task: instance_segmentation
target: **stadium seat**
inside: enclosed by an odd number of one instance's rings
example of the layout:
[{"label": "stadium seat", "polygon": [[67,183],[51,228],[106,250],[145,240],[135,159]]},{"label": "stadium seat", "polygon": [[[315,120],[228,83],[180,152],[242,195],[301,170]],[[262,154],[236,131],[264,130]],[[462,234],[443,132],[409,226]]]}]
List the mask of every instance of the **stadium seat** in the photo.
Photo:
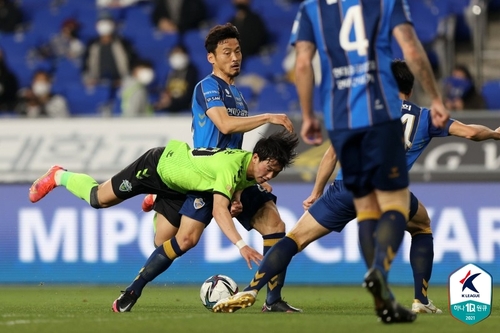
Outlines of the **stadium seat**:
[{"label": "stadium seat", "polygon": [[66,19],[71,18],[76,16],[77,11],[75,7],[71,6],[51,6],[43,9],[39,10],[34,14],[33,18],[30,23],[30,29],[33,34],[37,34],[41,40],[45,42],[49,40],[53,34],[55,34],[59,32],[62,24]]},{"label": "stadium seat", "polygon": [[86,87],[82,82],[73,82],[67,85],[62,94],[66,97],[71,115],[99,115],[104,107],[110,102],[111,90],[109,86],[103,85],[98,85],[94,87]]},{"label": "stadium seat", "polygon": [[170,51],[178,42],[179,38],[178,34],[167,34],[156,31],[151,31],[146,29],[142,35],[138,35],[130,39],[135,51],[142,58],[152,61],[155,67],[160,64],[166,62]]},{"label": "stadium seat", "polygon": [[486,103],[487,108],[490,110],[500,111],[500,80],[493,80],[485,83],[482,88],[481,92]]},{"label": "stadium seat", "polygon": [[58,59],[54,73],[53,80],[53,87],[55,91],[60,92],[64,91],[65,86],[74,82],[81,82],[82,78],[82,72],[81,62],[64,58],[60,58],[62,59]]},{"label": "stadium seat", "polygon": [[294,85],[285,83],[286,84],[269,84],[265,86],[259,94],[256,109],[259,112],[272,112],[276,113],[285,112],[299,112],[300,110],[297,93]]}]

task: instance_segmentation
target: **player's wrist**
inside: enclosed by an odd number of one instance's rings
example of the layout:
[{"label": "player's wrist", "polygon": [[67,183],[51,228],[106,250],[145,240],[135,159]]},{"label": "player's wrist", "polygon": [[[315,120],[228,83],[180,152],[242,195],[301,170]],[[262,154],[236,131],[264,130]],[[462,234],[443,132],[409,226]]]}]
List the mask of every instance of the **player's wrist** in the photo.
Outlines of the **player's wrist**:
[{"label": "player's wrist", "polygon": [[240,250],[244,247],[248,245],[241,239],[235,243],[235,246]]}]

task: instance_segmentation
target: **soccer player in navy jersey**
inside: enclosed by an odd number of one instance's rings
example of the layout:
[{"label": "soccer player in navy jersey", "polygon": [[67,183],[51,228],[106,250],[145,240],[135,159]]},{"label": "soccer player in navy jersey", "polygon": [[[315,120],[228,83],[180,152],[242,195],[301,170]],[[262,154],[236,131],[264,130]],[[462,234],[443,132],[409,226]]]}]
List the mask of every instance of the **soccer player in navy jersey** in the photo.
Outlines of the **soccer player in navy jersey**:
[{"label": "soccer player in navy jersey", "polygon": [[[254,285],[254,281],[245,288],[242,294],[256,290],[266,281],[267,276],[272,276],[288,265],[294,255],[303,250],[309,244],[333,231],[340,232],[346,224],[356,217],[356,213],[353,201],[353,195],[345,187],[342,180],[342,171],[338,172],[335,180],[324,194],[324,189],[335,167],[337,160],[334,148],[330,146],[327,150],[319,166],[315,184],[310,196],[303,203],[305,213],[294,227],[287,235],[284,240],[279,242],[270,250],[261,263],[258,274],[265,275]],[[442,137],[450,135],[466,138],[475,141],[482,141],[490,139],[500,140],[500,127],[494,131],[482,125],[464,124],[459,121],[450,119],[444,128],[438,128],[433,125],[430,119],[430,110],[408,102],[412,92],[414,77],[404,61],[394,60],[391,67],[399,88],[399,96],[403,101],[401,112],[401,117],[404,127],[407,164],[409,170],[433,137]],[[411,195],[409,220],[406,229],[412,236],[410,258],[414,279],[414,293],[415,297],[411,310],[416,313],[443,313],[428,299],[427,292],[432,271],[433,255],[433,241],[430,220],[426,209],[412,193]],[[215,311],[237,310],[237,306],[230,307],[230,300],[224,299],[215,305]],[[287,238],[292,239],[298,246],[290,246],[291,242]],[[247,306],[249,303],[239,304]]]},{"label": "soccer player in navy jersey", "polygon": [[[322,77],[320,88],[324,124],[344,170],[344,183],[347,189],[353,193],[358,222],[361,251],[369,269],[364,278],[364,284],[374,297],[376,314],[385,323],[414,321],[416,317],[414,313],[398,304],[388,286],[387,277],[392,262],[402,241],[409,213],[409,182],[400,116],[401,105],[395,80],[391,72],[391,36],[395,37],[412,72],[417,76],[432,100],[432,122],[437,127],[444,127],[450,115],[442,102],[428,59],[414,31],[405,0],[306,0],[300,6],[292,32],[291,43],[295,45],[297,55],[295,68],[297,89],[303,116],[301,135],[307,144],[318,144],[322,143],[321,126],[313,112],[312,99],[314,82],[312,60],[317,49],[320,57]],[[230,311],[252,303],[256,296],[250,291],[229,301],[221,308]],[[257,273],[250,286],[258,286],[263,273]],[[291,238],[284,238],[292,248],[299,245]]]},{"label": "soccer player in navy jersey", "polygon": [[[213,26],[205,39],[205,47],[207,51],[207,60],[213,65],[213,71],[197,84],[193,93],[192,106],[192,127],[194,148],[208,147],[227,148],[242,148],[243,134],[267,123],[280,125],[292,133],[294,127],[287,115],[269,113],[250,116],[246,101],[233,82],[240,72],[242,59],[239,31],[231,24]],[[272,187],[265,183],[245,189],[235,194],[231,202],[231,212],[246,230],[256,229],[262,236],[264,254],[277,242],[285,236],[285,225],[280,216],[275,203],[277,198],[271,193]],[[159,245],[176,235],[179,227],[179,209],[166,197],[147,195],[143,203],[143,210],[148,211],[152,209],[156,211],[155,245]],[[212,218],[212,209],[213,205],[210,193],[196,193],[189,196],[181,209],[180,214],[185,214],[195,203],[202,202],[195,216],[190,215],[193,232],[205,226]],[[286,271],[272,278],[268,286],[267,298],[262,308],[262,312],[300,312],[301,310],[290,305],[281,298]]]}]

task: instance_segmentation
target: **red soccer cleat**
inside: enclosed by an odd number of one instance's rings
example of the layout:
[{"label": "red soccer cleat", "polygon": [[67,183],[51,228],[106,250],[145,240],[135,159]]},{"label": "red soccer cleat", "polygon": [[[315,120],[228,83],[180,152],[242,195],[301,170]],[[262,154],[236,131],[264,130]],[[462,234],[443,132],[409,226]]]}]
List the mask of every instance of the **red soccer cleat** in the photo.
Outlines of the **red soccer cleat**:
[{"label": "red soccer cleat", "polygon": [[39,201],[57,186],[54,179],[55,173],[60,170],[66,170],[60,166],[54,165],[43,175],[35,181],[32,185],[29,190],[29,199],[33,204]]},{"label": "red soccer cleat", "polygon": [[155,200],[156,200],[156,195],[152,194],[149,194],[145,196],[142,203],[142,210],[145,212],[149,212],[153,209]]}]

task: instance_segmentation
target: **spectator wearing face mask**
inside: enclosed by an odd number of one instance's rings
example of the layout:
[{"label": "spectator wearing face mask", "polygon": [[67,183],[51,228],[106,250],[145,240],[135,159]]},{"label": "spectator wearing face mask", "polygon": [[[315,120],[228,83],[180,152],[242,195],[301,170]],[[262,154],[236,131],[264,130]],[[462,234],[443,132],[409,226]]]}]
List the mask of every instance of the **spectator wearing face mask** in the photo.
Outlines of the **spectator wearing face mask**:
[{"label": "spectator wearing face mask", "polygon": [[148,90],[148,85],[154,80],[154,73],[152,65],[149,61],[143,60],[139,60],[134,65],[132,69],[132,75],[123,80],[123,84],[119,92],[121,116],[129,117],[150,115],[153,113],[153,109],[150,103],[150,98]]},{"label": "spectator wearing face mask", "polygon": [[4,57],[4,53],[2,49],[0,49],[0,113],[3,111],[13,111],[17,100],[18,82],[17,78],[7,66]]},{"label": "spectator wearing face mask", "polygon": [[61,24],[61,28],[58,34],[54,35],[50,41],[36,50],[36,55],[43,58],[50,59],[54,59],[65,58],[73,60],[77,60],[81,58],[85,50],[85,46],[78,36],[80,25],[76,20],[71,18],[66,20]]},{"label": "spectator wearing face mask", "polygon": [[486,104],[481,94],[476,90],[472,76],[465,65],[456,65],[449,77],[444,79],[444,86],[445,106],[450,110],[458,111],[465,110],[475,110],[486,109]]},{"label": "spectator wearing face mask", "polygon": [[165,85],[160,95],[160,99],[154,107],[158,110],[173,112],[186,111],[191,109],[191,100],[193,91],[198,80],[198,71],[194,64],[191,63],[188,52],[183,45],[178,45],[171,49],[168,60],[171,69],[167,76]]},{"label": "spectator wearing face mask", "polygon": [[267,44],[269,40],[269,33],[261,16],[252,10],[250,6],[251,0],[233,0],[233,4],[236,9],[236,15],[229,21],[239,30],[241,41],[241,50],[243,57],[254,55],[258,54],[261,50],[261,48]]},{"label": "spectator wearing face mask", "polygon": [[96,29],[99,37],[88,45],[85,53],[84,60],[85,82],[89,85],[94,85],[100,83],[107,83],[111,82],[114,87],[119,87],[122,79],[130,74],[130,65],[135,61],[135,53],[131,45],[123,38],[115,34],[115,23],[111,16],[103,12],[96,23]]},{"label": "spectator wearing face mask", "polygon": [[22,90],[20,91],[21,99],[15,110],[20,114],[31,118],[42,117],[67,117],[69,114],[67,103],[63,96],[52,93],[51,75],[44,71],[36,71],[33,77],[31,87]]}]

